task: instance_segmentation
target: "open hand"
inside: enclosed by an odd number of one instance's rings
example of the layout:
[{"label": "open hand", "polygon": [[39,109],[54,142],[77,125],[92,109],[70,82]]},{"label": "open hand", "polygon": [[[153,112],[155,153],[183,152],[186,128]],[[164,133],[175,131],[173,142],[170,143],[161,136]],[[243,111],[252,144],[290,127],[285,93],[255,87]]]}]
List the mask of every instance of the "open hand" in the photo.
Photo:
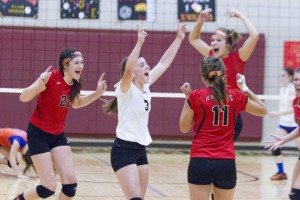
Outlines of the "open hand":
[{"label": "open hand", "polygon": [[187,24],[180,24],[178,21],[177,28],[177,37],[181,39],[182,40],[184,39],[185,35],[188,31]]},{"label": "open hand", "polygon": [[212,19],[212,13],[211,15],[212,10],[213,9],[210,8],[206,9],[200,12],[199,16],[198,14],[198,19],[196,20],[203,22],[203,23],[207,21],[211,21]]},{"label": "open hand", "polygon": [[284,142],[284,137],[277,135],[271,135],[273,138],[273,140],[269,140],[265,142],[266,144],[264,148],[268,149],[269,150],[275,150],[281,146]]}]

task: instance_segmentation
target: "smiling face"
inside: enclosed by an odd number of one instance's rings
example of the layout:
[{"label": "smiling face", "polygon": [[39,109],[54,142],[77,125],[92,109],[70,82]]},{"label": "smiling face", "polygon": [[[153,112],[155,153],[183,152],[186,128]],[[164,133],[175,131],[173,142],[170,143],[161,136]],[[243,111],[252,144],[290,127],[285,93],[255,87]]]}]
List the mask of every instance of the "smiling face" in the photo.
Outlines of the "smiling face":
[{"label": "smiling face", "polygon": [[73,79],[79,81],[80,77],[84,67],[84,63],[83,58],[80,52],[74,52],[72,58],[70,58],[70,61],[65,64],[64,67],[64,73],[66,81],[70,83],[72,80]]},{"label": "smiling face", "polygon": [[140,57],[137,62],[137,64],[134,71],[135,75],[134,79],[136,83],[141,84],[150,83],[150,78],[149,76],[150,68],[146,61],[143,57]]},{"label": "smiling face", "polygon": [[218,29],[217,29],[213,35],[212,34],[211,42],[211,46],[213,53],[214,56],[218,57],[223,58],[227,56],[229,52],[229,46],[226,41],[227,35],[222,31]]}]

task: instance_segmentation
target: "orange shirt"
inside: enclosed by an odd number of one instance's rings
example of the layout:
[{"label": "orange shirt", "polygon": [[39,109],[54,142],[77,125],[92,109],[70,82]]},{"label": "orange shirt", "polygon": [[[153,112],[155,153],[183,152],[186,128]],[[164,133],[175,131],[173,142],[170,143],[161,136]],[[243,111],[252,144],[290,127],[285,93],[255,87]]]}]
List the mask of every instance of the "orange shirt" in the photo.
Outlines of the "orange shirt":
[{"label": "orange shirt", "polygon": [[14,139],[18,137],[21,139],[17,141],[20,143],[21,148],[25,146],[27,143],[27,133],[24,131],[19,129],[11,128],[3,128],[1,129],[0,130],[0,146],[2,146],[11,147]]}]

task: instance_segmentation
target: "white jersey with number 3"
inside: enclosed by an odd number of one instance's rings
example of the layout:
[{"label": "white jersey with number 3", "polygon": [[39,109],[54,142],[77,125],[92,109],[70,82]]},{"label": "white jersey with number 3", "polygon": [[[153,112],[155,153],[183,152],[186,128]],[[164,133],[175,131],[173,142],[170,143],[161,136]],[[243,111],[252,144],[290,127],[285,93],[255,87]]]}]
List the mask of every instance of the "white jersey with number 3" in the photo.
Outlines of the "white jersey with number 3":
[{"label": "white jersey with number 3", "polygon": [[115,92],[118,102],[118,123],[116,131],[117,137],[123,140],[132,142],[136,142],[140,144],[145,146],[149,145],[152,141],[149,131],[148,127],[148,123],[149,113],[151,109],[151,94],[149,88],[149,84],[144,84],[144,92],[141,92],[132,82],[130,87],[126,93],[123,93],[120,88],[120,85],[117,86]]}]

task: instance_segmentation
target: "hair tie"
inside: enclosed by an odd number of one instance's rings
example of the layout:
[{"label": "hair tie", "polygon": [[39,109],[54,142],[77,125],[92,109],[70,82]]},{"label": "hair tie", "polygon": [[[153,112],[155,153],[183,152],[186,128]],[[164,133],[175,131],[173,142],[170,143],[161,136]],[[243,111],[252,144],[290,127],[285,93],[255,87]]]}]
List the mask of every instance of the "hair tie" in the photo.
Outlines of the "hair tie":
[{"label": "hair tie", "polygon": [[208,73],[208,77],[211,78],[216,75],[219,76],[223,75],[222,74],[222,72],[220,71],[211,71]]}]

